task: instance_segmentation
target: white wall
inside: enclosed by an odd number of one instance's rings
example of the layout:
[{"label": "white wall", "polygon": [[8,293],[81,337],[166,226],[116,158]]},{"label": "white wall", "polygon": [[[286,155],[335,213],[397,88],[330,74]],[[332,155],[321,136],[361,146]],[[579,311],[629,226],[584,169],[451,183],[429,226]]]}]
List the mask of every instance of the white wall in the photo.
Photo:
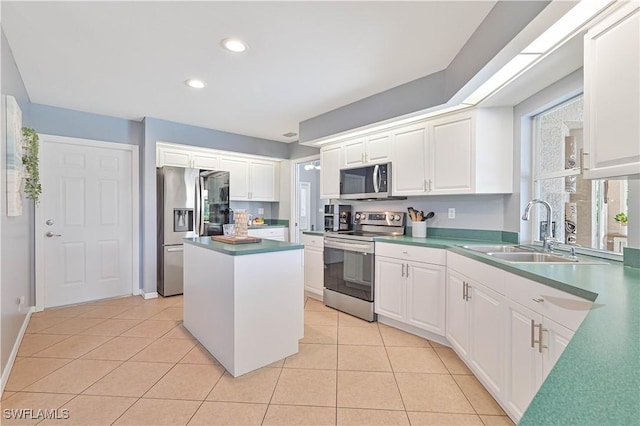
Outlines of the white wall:
[{"label": "white wall", "polygon": [[[0,186],[0,220],[1,238],[0,243],[2,248],[0,262],[1,285],[0,292],[1,307],[0,312],[0,368],[4,372],[8,359],[26,315],[27,308],[33,304],[34,273],[33,234],[33,223],[34,213],[33,202],[23,199],[24,212],[22,216],[10,217],[6,216],[6,191],[5,186]],[[11,95],[16,97],[22,111],[23,125],[29,126],[29,101],[27,93],[18,71],[12,54],[4,33],[2,33],[2,95]],[[6,140],[4,121],[1,125],[2,135],[0,146],[0,172],[4,178],[6,174]],[[19,313],[16,301],[19,296],[26,297],[26,303]],[[2,111],[3,122],[5,116],[4,105]]]},{"label": "white wall", "polygon": [[[484,230],[504,230],[504,201],[505,195],[497,194],[480,195],[460,195],[438,196],[411,197],[406,200],[374,201],[352,202],[353,211],[394,211],[407,212],[408,206],[418,210],[423,210],[425,214],[431,211],[435,212],[435,217],[427,222],[427,226],[437,228],[450,228]],[[455,208],[456,219],[448,219],[448,208]]]}]

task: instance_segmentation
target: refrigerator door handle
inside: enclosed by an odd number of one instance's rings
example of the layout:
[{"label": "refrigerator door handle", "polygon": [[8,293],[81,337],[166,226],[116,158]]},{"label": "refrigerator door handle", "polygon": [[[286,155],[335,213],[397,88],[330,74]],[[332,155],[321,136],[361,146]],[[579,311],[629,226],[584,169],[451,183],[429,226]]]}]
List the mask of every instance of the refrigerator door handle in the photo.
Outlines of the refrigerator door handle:
[{"label": "refrigerator door handle", "polygon": [[204,204],[204,200],[203,193],[205,186],[205,177],[199,177],[198,184],[198,192],[199,196],[198,207],[198,215],[199,221],[197,226],[198,228],[198,236],[202,236],[205,232],[205,228],[204,223],[205,223],[204,216],[204,210],[205,212]]},{"label": "refrigerator door handle", "polygon": [[195,231],[198,236],[202,235],[200,227],[202,212],[201,203],[202,190],[201,183],[202,178],[198,177],[196,182],[195,189]]}]

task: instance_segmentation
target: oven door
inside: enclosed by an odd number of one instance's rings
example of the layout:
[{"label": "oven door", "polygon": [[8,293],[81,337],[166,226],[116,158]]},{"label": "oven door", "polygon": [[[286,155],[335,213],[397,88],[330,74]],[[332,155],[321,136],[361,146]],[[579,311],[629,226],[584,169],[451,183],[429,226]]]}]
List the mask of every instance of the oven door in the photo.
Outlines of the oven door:
[{"label": "oven door", "polygon": [[373,244],[366,242],[337,242],[325,237],[324,254],[324,287],[331,290],[367,301],[373,301],[374,269],[374,259]]}]

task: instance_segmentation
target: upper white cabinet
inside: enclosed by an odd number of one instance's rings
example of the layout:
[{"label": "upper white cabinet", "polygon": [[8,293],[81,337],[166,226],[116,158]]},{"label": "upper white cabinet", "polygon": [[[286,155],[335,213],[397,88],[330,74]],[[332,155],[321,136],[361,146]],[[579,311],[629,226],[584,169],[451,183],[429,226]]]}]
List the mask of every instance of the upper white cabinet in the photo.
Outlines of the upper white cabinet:
[{"label": "upper white cabinet", "polygon": [[279,183],[279,162],[247,156],[227,156],[225,152],[190,146],[182,146],[158,142],[156,154],[156,163],[157,167],[166,166],[171,166],[209,170],[221,170],[230,172],[230,186],[231,190],[230,197],[232,201],[244,200],[251,201],[278,201]]},{"label": "upper white cabinet", "polygon": [[630,2],[591,28],[585,36],[584,87],[585,145],[583,161],[585,178],[601,178],[640,174],[640,94],[640,9],[637,2]]},{"label": "upper white cabinet", "polygon": [[390,140],[391,138],[389,133],[380,133],[368,137],[351,140],[342,144],[343,154],[343,165],[345,168],[356,167],[360,165],[381,163],[390,161],[390,157],[391,145]]},{"label": "upper white cabinet", "polygon": [[235,201],[245,200],[248,201],[278,201],[277,191],[276,193],[278,175],[277,164],[270,162],[232,157],[224,157],[220,159],[220,170],[225,170],[230,172],[230,200]]},{"label": "upper white cabinet", "polygon": [[457,113],[396,129],[393,133],[393,150],[392,183],[394,195],[422,195],[480,193],[512,193],[512,168],[513,114],[511,108],[486,108]]},{"label": "upper white cabinet", "polygon": [[320,152],[320,163],[321,167],[320,174],[320,199],[336,199],[340,197],[340,180],[341,158],[341,145],[330,145],[332,146],[323,147]]},{"label": "upper white cabinet", "polygon": [[424,195],[427,190],[427,180],[428,172],[426,166],[428,162],[427,156],[428,152],[427,148],[426,123],[420,123],[418,124],[404,127],[397,129],[393,132],[392,147],[392,153],[394,160],[392,164],[392,194],[396,196],[419,195]]}]

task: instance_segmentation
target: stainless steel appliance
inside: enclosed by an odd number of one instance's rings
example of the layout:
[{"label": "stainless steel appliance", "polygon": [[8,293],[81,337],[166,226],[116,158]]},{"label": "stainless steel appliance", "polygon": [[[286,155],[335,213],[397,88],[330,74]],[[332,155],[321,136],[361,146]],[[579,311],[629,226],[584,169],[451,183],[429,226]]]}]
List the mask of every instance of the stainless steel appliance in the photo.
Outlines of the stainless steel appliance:
[{"label": "stainless steel appliance", "polygon": [[391,191],[391,163],[383,163],[374,165],[340,170],[340,199],[372,199],[389,198],[392,196]]},{"label": "stainless steel appliance", "polygon": [[222,234],[222,224],[229,223],[231,214],[228,201],[229,187],[229,173],[217,171],[201,171],[197,169],[165,166],[157,169],[157,204],[158,208],[157,225],[158,234],[157,267],[157,292],[164,296],[183,294],[183,238],[192,236]]},{"label": "stainless steel appliance", "polygon": [[328,204],[324,206],[324,231],[345,231],[351,229],[351,205]]},{"label": "stainless steel appliance", "polygon": [[357,212],[353,218],[353,231],[326,232],[324,239],[324,289],[323,294],[324,304],[368,321],[375,321],[376,317],[374,310],[374,290],[375,272],[374,237],[389,235],[403,235],[405,230],[406,216],[405,212]]}]

